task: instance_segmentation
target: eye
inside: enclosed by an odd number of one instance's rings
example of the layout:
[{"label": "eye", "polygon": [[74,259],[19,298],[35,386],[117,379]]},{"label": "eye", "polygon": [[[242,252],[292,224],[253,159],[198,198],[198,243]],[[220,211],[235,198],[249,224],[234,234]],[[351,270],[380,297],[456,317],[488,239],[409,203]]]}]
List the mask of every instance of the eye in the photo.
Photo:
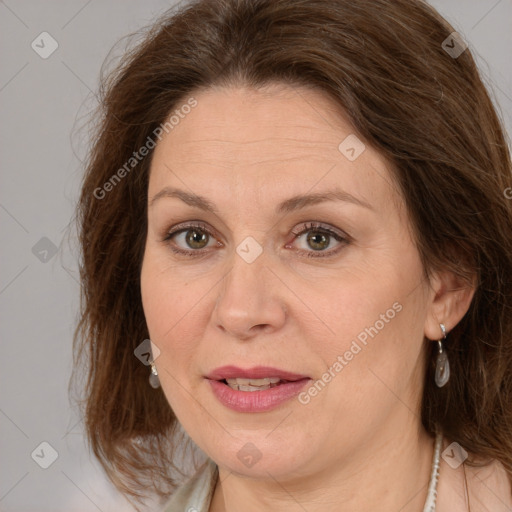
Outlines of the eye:
[{"label": "eye", "polygon": [[[350,240],[348,236],[342,232],[338,232],[330,228],[314,222],[310,222],[302,225],[300,230],[291,232],[296,238],[309,246],[298,250],[308,257],[325,257],[332,256],[338,253]],[[190,223],[176,226],[172,231],[166,233],[163,242],[168,243],[172,251],[178,254],[195,257],[204,255],[211,241],[210,247],[222,247],[222,243],[214,239],[215,235],[203,223]],[[338,247],[335,249],[325,250],[331,247],[333,240],[336,241]],[[289,248],[290,244],[285,245]],[[302,236],[307,233],[306,237]]]},{"label": "eye", "polygon": [[[169,244],[172,251],[176,253],[191,256],[197,256],[203,254],[203,249],[205,249],[214,236],[206,226],[200,223],[192,223],[194,224],[179,225],[172,231],[167,233],[163,240],[165,242],[173,241],[173,243]],[[214,246],[221,246],[222,244],[218,241],[211,244]]]},{"label": "eye", "polygon": [[[325,257],[332,256],[338,253],[344,245],[349,244],[349,237],[342,232],[338,232],[314,222],[303,224],[301,231],[292,231],[292,234],[296,236],[299,240],[307,244],[307,247],[300,250],[300,252],[305,253],[307,257]],[[337,242],[338,248],[326,251],[332,244],[333,239]],[[302,236],[307,233],[307,236]]]}]

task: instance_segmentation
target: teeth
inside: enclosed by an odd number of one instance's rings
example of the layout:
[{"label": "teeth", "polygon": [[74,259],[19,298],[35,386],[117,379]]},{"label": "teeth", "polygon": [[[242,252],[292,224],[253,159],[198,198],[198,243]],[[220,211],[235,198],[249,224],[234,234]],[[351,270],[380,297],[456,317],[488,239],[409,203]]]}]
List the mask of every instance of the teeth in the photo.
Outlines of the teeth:
[{"label": "teeth", "polygon": [[227,384],[234,390],[247,391],[256,391],[265,390],[276,386],[282,380],[278,378],[247,379],[245,378],[235,378],[233,379],[226,379]]}]

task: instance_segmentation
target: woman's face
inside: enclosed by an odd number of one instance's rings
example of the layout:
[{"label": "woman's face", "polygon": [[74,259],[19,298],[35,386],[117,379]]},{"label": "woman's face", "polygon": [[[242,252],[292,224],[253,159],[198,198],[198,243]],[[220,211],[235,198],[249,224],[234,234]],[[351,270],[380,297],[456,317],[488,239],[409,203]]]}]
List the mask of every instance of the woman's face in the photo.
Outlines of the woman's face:
[{"label": "woman's face", "polygon": [[[371,443],[419,427],[419,403],[422,390],[425,328],[431,294],[424,280],[419,255],[412,240],[405,207],[394,186],[387,162],[373,149],[356,138],[353,128],[331,100],[317,91],[276,85],[259,91],[242,87],[209,89],[193,95],[198,104],[157,144],[152,160],[148,196],[148,232],[141,277],[143,305],[151,340],[161,351],[155,362],[163,390],[177,418],[193,440],[221,467],[252,476],[306,475],[366,451],[371,458]],[[238,376],[248,378],[237,391],[220,379]]]}]

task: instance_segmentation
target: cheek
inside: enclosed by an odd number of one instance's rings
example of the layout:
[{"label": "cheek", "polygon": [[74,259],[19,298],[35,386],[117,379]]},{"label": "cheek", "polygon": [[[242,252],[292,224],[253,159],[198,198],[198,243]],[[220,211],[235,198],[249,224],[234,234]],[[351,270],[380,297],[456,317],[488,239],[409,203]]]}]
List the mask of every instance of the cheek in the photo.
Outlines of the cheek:
[{"label": "cheek", "polygon": [[[332,368],[331,372],[344,377],[334,379],[332,388],[358,390],[361,394],[374,392],[375,389],[363,391],[367,385],[372,389],[380,377],[393,389],[404,389],[415,378],[414,371],[419,362],[421,355],[425,309],[424,289],[422,285],[422,269],[419,260],[412,257],[406,260],[391,259],[387,262],[381,259],[381,264],[345,273],[322,290],[318,289],[311,299],[311,303],[315,305],[315,310],[331,332],[325,337],[326,328],[313,350],[319,355],[327,369]],[[378,386],[385,388],[381,381]]]},{"label": "cheek", "polygon": [[197,352],[196,340],[200,339],[199,331],[198,304],[199,298],[193,284],[179,278],[179,274],[149,253],[146,253],[141,272],[141,294],[144,312],[150,338],[160,351],[160,355],[155,361],[161,386],[169,404],[181,421],[186,421],[191,412],[190,402],[189,379],[193,372],[195,356]]},{"label": "cheek", "polygon": [[[205,292],[201,293],[193,283],[180,277],[180,273],[160,259],[156,258],[150,253],[146,253],[141,272],[141,294],[144,313],[151,340],[159,347],[163,356],[157,365],[165,360],[176,361],[192,356],[193,347],[192,339],[198,339],[197,332],[201,325],[198,316],[200,309],[200,301]],[[173,358],[168,357],[172,352]]]},{"label": "cheek", "polygon": [[[382,302],[375,300],[371,308],[372,314],[365,313],[365,318],[357,317],[357,321],[347,323],[347,330],[351,335],[343,336],[335,348],[331,346],[326,363],[336,375],[327,391],[326,398],[333,412],[332,419],[335,422],[349,423],[356,433],[361,424],[379,424],[395,407],[402,408],[406,403],[411,410],[415,408],[422,383],[423,354],[422,350],[421,298],[399,297],[399,301],[390,302],[386,296],[382,296]],[[352,318],[356,318],[358,310],[354,310]]]}]

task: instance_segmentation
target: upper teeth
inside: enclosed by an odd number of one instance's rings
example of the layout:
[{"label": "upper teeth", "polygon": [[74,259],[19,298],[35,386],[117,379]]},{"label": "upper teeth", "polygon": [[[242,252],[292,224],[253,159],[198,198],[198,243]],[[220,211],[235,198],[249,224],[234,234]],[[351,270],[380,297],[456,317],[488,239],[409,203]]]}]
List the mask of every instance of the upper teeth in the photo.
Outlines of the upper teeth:
[{"label": "upper teeth", "polygon": [[227,384],[233,389],[237,390],[246,391],[253,391],[264,390],[273,387],[279,383],[281,379],[279,378],[266,378],[258,379],[236,378],[232,378],[230,379],[226,379]]}]

